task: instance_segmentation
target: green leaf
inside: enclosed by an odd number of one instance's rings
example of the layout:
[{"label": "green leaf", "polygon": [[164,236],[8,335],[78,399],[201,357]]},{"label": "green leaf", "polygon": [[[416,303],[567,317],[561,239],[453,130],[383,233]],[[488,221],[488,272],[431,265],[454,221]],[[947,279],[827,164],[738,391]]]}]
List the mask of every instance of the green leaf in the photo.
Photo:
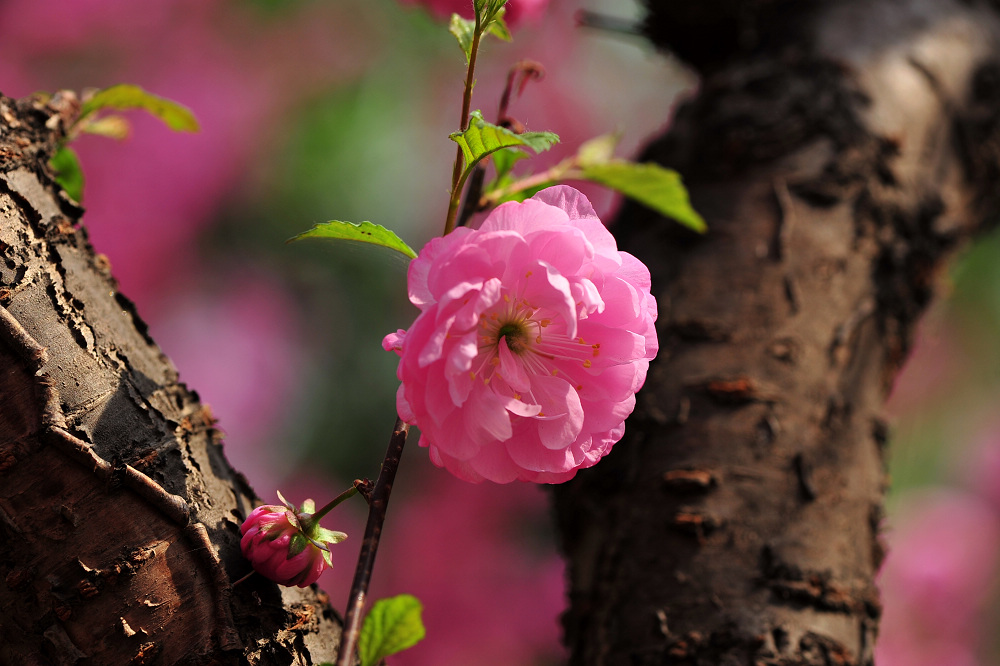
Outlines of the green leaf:
[{"label": "green leaf", "polygon": [[470,114],[469,127],[463,132],[452,133],[449,138],[459,144],[465,160],[465,171],[469,170],[484,157],[504,148],[530,149],[537,153],[543,152],[559,141],[559,137],[551,132],[528,132],[517,134],[505,128],[486,122],[480,111],[476,110]]},{"label": "green leaf", "polygon": [[117,115],[111,115],[86,123],[80,128],[84,132],[99,135],[115,139],[122,140],[128,137],[130,130],[130,124],[124,117]]},{"label": "green leaf", "polygon": [[386,657],[411,647],[424,638],[426,632],[421,619],[422,605],[419,600],[411,595],[402,594],[398,596],[377,601],[365,619],[359,637],[359,653],[362,666],[373,666]]},{"label": "green leaf", "polygon": [[486,30],[487,34],[491,34],[503,41],[508,42],[512,42],[512,37],[508,27],[503,18],[503,12],[500,12],[489,24]]},{"label": "green leaf", "polygon": [[135,85],[121,84],[97,91],[83,103],[77,123],[98,110],[109,108],[121,110],[132,109],[143,109],[160,119],[173,130],[194,132],[199,130],[198,123],[193,114],[187,107],[150,93]]},{"label": "green leaf", "polygon": [[652,163],[634,163],[621,160],[612,160],[603,164],[581,165],[582,178],[612,188],[662,214],[670,217],[695,231],[702,233],[707,230],[707,226],[701,216],[691,207],[687,193],[677,172]]},{"label": "green leaf", "polygon": [[450,20],[449,27],[449,32],[455,36],[460,46],[465,54],[467,65],[471,58],[471,52],[475,29],[475,21],[462,18],[459,14],[453,13]]},{"label": "green leaf", "polygon": [[620,138],[620,134],[614,133],[596,137],[581,144],[577,152],[577,160],[580,165],[585,167],[602,164],[606,164],[612,161],[614,152]]},{"label": "green leaf", "polygon": [[516,162],[527,157],[525,152],[512,148],[509,148],[498,151],[493,154],[493,162],[496,173],[497,181],[507,179]]},{"label": "green leaf", "polygon": [[401,253],[411,259],[416,258],[417,254],[393,232],[381,226],[367,221],[360,223],[347,222],[334,220],[316,225],[311,229],[292,238],[288,242],[309,238],[327,238],[366,243],[386,247]]},{"label": "green leaf", "polygon": [[84,182],[82,170],[77,155],[72,149],[66,146],[61,146],[49,161],[49,166],[55,171],[56,181],[71,198],[78,202],[82,202],[82,194]]}]

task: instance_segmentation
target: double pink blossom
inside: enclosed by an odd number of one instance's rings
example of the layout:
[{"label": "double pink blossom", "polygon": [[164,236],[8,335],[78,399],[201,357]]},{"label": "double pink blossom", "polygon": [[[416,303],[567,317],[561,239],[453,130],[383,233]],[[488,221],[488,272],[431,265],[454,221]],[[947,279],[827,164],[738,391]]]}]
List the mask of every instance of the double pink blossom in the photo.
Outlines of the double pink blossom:
[{"label": "double pink blossom", "polygon": [[594,465],[623,436],[625,418],[630,414],[658,345],[654,326],[657,310],[648,269],[634,256],[621,251],[584,196],[573,188],[557,185],[522,203],[510,202],[497,207],[477,231],[463,227],[429,242],[408,268],[409,299],[423,311],[409,329],[385,336],[382,347],[399,353],[397,407],[401,418],[421,429],[420,445],[428,447],[431,460],[464,480],[563,482],[573,477],[578,469]]}]

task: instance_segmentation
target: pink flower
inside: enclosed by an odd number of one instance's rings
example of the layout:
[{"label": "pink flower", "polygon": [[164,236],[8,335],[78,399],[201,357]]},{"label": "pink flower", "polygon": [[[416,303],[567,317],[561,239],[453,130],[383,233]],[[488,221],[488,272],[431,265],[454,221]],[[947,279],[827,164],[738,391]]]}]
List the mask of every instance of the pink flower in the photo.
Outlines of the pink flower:
[{"label": "pink flower", "polygon": [[648,269],[632,255],[620,251],[582,193],[563,185],[544,190],[523,203],[509,202],[498,207],[477,230],[462,228],[429,242],[408,268],[409,299],[423,311],[409,330],[387,335],[382,346],[399,354],[397,408],[402,419],[421,428],[421,445],[429,447],[431,461],[467,481],[523,481],[558,483],[572,478],[578,469],[594,465],[623,435],[625,418],[631,413],[657,346],[654,324],[657,310]]},{"label": "pink flower", "polygon": [[258,573],[281,585],[307,587],[316,581],[327,567],[331,565],[328,549],[330,545],[346,539],[347,535],[341,532],[333,532],[320,527],[318,521],[312,518],[316,505],[310,500],[306,500],[298,512],[278,494],[284,505],[264,505],[254,509],[241,526],[241,551]]},{"label": "pink flower", "polygon": [[[416,4],[424,6],[437,18],[447,20],[454,12],[468,19],[474,18],[473,7],[473,0],[400,0],[405,4]],[[505,20],[510,25],[515,25],[523,20],[535,20],[543,14],[550,0],[509,0],[505,6],[506,11]]]}]

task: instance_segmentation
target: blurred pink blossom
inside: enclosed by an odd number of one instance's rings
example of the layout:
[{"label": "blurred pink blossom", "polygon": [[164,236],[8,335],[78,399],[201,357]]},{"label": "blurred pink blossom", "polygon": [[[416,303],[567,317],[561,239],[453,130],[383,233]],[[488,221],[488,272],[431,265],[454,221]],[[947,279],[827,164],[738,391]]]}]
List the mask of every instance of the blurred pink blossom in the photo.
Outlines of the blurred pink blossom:
[{"label": "blurred pink blossom", "polygon": [[647,268],[631,255],[620,251],[584,195],[565,185],[546,189],[523,203],[509,202],[498,207],[476,231],[462,226],[449,235],[431,240],[409,266],[408,279],[410,300],[423,311],[410,329],[386,336],[383,346],[399,353],[397,408],[402,419],[421,428],[421,445],[429,447],[431,460],[464,480],[563,482],[573,477],[578,469],[594,465],[619,440],[658,344],[654,326],[657,309]]},{"label": "blurred pink blossom", "polygon": [[499,666],[564,662],[558,616],[565,607],[564,565],[553,546],[546,496],[537,486],[526,484],[473,486],[451,477],[437,473],[423,460],[408,461],[408,471],[422,471],[419,483],[404,496],[394,497],[374,581],[376,597],[410,592],[422,600],[428,639],[391,659],[397,666],[436,666],[456,664]]},{"label": "blurred pink blossom", "polygon": [[[920,495],[913,494],[902,498],[901,512],[890,538],[892,546],[880,576],[885,605],[877,651],[879,666],[915,666],[937,664],[975,664],[976,660],[959,647],[978,644],[982,628],[979,615],[996,588],[1000,550],[1000,518],[990,506],[974,496],[958,491],[940,489]],[[950,654],[944,661],[935,661],[933,655]]]},{"label": "blurred pink blossom", "polygon": [[[182,381],[197,389],[203,401],[210,405],[226,434],[226,453],[231,462],[251,479],[271,480],[287,467],[278,458],[289,453],[273,445],[280,429],[288,427],[292,410],[301,392],[304,361],[299,351],[302,346],[299,316],[279,284],[263,276],[244,272],[233,272],[224,279],[203,274],[187,283],[177,282],[178,293],[157,315],[158,324],[151,324],[152,333],[177,366]],[[213,283],[216,289],[199,291],[191,285]]]}]

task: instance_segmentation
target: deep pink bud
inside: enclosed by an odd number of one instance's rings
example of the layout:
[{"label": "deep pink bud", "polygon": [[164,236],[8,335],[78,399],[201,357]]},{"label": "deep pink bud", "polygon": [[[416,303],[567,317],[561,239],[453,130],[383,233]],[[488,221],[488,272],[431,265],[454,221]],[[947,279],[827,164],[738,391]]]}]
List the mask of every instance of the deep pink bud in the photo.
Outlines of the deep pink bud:
[{"label": "deep pink bud", "polygon": [[254,509],[241,526],[241,552],[251,563],[255,571],[282,585],[306,587],[315,582],[326,568],[331,566],[328,546],[346,539],[346,534],[323,529],[313,517],[314,505],[313,500],[307,500],[297,513],[292,505],[264,505]]}]

